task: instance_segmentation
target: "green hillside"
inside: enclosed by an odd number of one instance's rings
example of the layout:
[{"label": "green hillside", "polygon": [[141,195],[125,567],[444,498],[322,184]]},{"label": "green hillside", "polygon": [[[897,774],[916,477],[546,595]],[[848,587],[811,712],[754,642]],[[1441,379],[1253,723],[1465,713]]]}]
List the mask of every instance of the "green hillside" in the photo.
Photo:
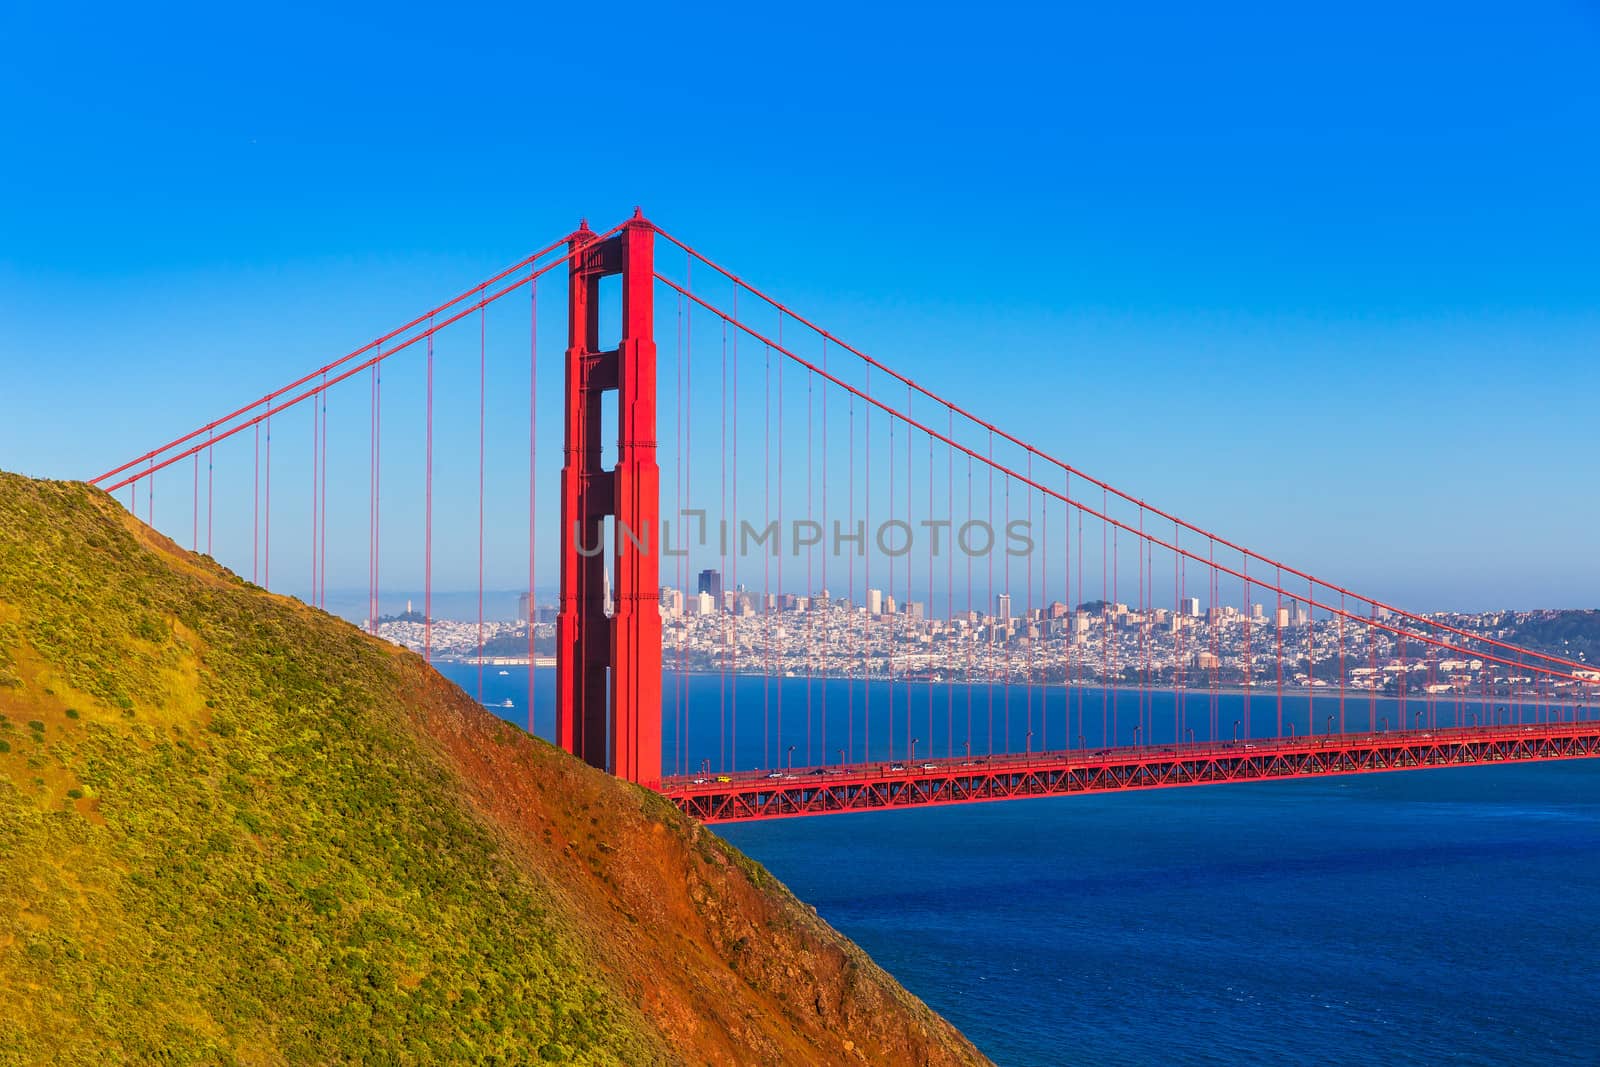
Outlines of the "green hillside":
[{"label": "green hillside", "polygon": [[604,776],[487,714],[415,658],[293,600],[269,595],[148,530],[95,489],[0,474],[0,1019],[0,1062],[627,1062],[980,1062],[961,1037],[751,863],[652,795]]}]

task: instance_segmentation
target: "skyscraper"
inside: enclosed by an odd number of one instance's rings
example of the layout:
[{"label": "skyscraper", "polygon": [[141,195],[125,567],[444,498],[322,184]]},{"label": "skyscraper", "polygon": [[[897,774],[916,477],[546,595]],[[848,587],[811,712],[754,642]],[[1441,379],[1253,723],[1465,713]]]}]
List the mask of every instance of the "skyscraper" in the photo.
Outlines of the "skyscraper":
[{"label": "skyscraper", "polygon": [[698,573],[697,593],[710,594],[714,602],[718,603],[722,601],[723,592],[722,577],[720,571],[713,569],[706,569]]},{"label": "skyscraper", "polygon": [[996,614],[1001,622],[1009,623],[1012,617],[1011,610],[1011,595],[1008,593],[1001,593],[996,595]]},{"label": "skyscraper", "polygon": [[1200,602],[1197,597],[1185,597],[1180,602],[1180,611],[1186,616],[1197,618],[1201,616]]},{"label": "skyscraper", "polygon": [[876,616],[882,614],[883,604],[883,592],[879,589],[868,589],[866,601],[867,610],[869,615]]}]

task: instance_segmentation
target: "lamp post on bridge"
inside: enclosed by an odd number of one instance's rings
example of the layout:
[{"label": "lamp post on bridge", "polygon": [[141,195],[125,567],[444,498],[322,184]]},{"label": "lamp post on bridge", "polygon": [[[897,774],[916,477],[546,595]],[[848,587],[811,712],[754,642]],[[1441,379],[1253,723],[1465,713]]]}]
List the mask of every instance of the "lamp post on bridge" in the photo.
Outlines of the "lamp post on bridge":
[{"label": "lamp post on bridge", "polygon": [[792,756],[796,746],[791,744],[787,749],[786,754],[786,772],[792,771]]},{"label": "lamp post on bridge", "polygon": [[1142,728],[1142,725],[1136,725],[1133,732],[1133,745],[1136,749],[1140,747],[1140,740]]},{"label": "lamp post on bridge", "polygon": [[1186,728],[1186,732],[1190,746],[1195,745],[1195,736],[1193,728]]},{"label": "lamp post on bridge", "polygon": [[1326,735],[1331,737],[1333,735],[1333,731],[1332,727],[1335,716],[1332,714],[1327,715],[1326,728]]},{"label": "lamp post on bridge", "polygon": [[1240,732],[1241,720],[1237,719],[1233,721],[1233,740],[1236,745],[1240,739]]},{"label": "lamp post on bridge", "polygon": [[914,764],[916,759],[915,753],[916,745],[920,742],[920,738],[913,737],[910,742],[908,762]]}]

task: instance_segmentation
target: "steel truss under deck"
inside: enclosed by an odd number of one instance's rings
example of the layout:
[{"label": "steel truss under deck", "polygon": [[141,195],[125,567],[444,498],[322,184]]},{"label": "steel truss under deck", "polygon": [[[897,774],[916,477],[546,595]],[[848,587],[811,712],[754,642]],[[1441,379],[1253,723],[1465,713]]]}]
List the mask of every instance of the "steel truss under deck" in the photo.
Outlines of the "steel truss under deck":
[{"label": "steel truss under deck", "polygon": [[663,791],[683,812],[709,823],[1117,791],[1590,757],[1600,755],[1600,720],[1573,723],[1480,727],[1207,744],[1139,747],[934,760],[914,764],[890,763],[858,764],[665,781]]}]

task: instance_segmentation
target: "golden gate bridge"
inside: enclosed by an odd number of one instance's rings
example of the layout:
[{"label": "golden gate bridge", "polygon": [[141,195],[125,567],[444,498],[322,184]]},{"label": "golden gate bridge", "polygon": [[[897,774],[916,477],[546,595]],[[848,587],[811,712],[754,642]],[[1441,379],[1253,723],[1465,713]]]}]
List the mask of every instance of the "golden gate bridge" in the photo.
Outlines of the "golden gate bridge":
[{"label": "golden gate bridge", "polygon": [[[328,575],[367,566],[365,622],[376,632],[385,589],[409,579],[423,590],[421,654],[434,657],[436,562],[475,569],[478,697],[483,700],[486,561],[526,574],[529,722],[534,730],[540,566],[558,582],[553,741],[593,765],[660,792],[700,820],[727,821],[1122,790],[1583,757],[1600,753],[1600,725],[1590,706],[1600,675],[1586,663],[1518,645],[1452,617],[1412,613],[1252,550],[1087,474],[872,357],[636,213],[606,232],[579,229],[355,350],[93,479],[147,522],[262,584],[328,606]],[[560,360],[541,359],[540,289],[561,285],[566,313]],[[678,603],[701,565],[718,576],[707,610],[686,615]],[[667,378],[659,338],[675,345]]]}]

